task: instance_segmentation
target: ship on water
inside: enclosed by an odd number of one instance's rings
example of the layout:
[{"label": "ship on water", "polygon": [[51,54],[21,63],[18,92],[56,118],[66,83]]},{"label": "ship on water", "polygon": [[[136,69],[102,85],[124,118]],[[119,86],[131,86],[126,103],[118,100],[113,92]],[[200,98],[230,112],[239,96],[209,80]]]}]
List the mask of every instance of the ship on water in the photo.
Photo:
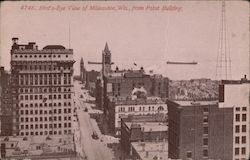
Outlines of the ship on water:
[{"label": "ship on water", "polygon": [[167,61],[167,64],[176,64],[189,65],[194,65],[198,64],[198,63],[194,61],[190,62],[186,62],[174,61]]}]

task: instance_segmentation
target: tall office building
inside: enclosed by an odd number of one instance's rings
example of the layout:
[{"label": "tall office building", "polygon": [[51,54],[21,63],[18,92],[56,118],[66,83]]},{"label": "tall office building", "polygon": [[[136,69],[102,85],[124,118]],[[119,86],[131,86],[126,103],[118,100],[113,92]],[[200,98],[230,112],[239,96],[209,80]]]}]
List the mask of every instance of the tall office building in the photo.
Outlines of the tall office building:
[{"label": "tall office building", "polygon": [[72,130],[73,100],[73,65],[75,61],[73,59],[73,49],[67,49],[60,45],[49,45],[40,50],[39,50],[37,45],[33,42],[24,45],[22,44],[18,44],[18,38],[13,38],[13,43],[11,51],[11,70],[12,80],[11,84],[13,97],[14,106],[13,131],[14,135],[28,136],[37,135],[52,135],[71,134]]},{"label": "tall office building", "polygon": [[3,136],[11,136],[12,134],[12,121],[13,117],[12,110],[12,102],[10,84],[10,75],[5,69],[4,71],[4,67],[0,67],[0,124],[1,122],[0,129],[0,135]]},{"label": "tall office building", "polygon": [[84,64],[83,58],[81,58],[80,65],[80,79],[82,83],[86,82],[86,70]]},{"label": "tall office building", "polygon": [[169,138],[168,136],[169,142],[169,158],[182,159],[208,159],[215,160],[219,159],[224,160],[247,160],[249,157],[249,88],[250,81],[243,79],[240,81],[223,81],[219,88],[219,103],[216,101],[199,101],[195,102],[185,101],[167,101],[168,108]]},{"label": "tall office building", "polygon": [[233,129],[231,130],[232,134],[233,143],[232,146],[232,153],[233,151],[232,158],[234,160],[240,160],[249,159],[250,155],[249,150],[250,150],[249,145],[249,116],[250,94],[250,81],[246,79],[246,74],[244,78],[243,78],[239,81],[232,81],[228,80],[222,81],[222,83],[219,88],[219,108],[224,109],[232,108],[233,112],[233,123],[232,121]]}]

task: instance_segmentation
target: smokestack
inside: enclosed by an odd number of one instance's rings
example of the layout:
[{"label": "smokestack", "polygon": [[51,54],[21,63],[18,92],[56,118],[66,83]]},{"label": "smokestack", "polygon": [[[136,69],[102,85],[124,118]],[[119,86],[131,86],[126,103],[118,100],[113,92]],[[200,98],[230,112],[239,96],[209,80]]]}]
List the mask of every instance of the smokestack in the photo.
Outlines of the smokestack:
[{"label": "smokestack", "polygon": [[13,37],[12,40],[13,44],[18,44],[18,38],[17,37]]}]

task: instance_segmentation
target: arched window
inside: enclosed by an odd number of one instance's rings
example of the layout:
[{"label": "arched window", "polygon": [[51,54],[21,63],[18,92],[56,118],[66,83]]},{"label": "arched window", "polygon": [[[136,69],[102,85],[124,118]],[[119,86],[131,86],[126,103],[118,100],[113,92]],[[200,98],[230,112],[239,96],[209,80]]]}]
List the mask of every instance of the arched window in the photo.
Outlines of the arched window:
[{"label": "arched window", "polygon": [[158,111],[163,111],[164,110],[163,106],[159,106],[158,109]]}]

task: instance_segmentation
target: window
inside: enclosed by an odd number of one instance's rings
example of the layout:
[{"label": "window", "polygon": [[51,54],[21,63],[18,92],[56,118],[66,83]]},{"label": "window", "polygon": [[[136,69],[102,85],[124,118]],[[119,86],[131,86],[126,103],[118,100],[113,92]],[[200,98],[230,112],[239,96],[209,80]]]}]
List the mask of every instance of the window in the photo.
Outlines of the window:
[{"label": "window", "polygon": [[203,155],[204,157],[208,157],[208,150],[206,149],[203,150]]},{"label": "window", "polygon": [[240,120],[240,114],[236,114],[236,122],[239,122]]},{"label": "window", "polygon": [[244,144],[246,143],[246,136],[242,136],[242,138],[241,143]]},{"label": "window", "polygon": [[246,132],[246,125],[242,125],[242,132]]},{"label": "window", "polygon": [[236,111],[240,111],[240,107],[236,107]]},{"label": "window", "polygon": [[235,155],[239,155],[239,148],[235,148]]},{"label": "window", "polygon": [[240,142],[239,138],[240,139],[237,135],[237,137],[235,137],[235,143],[238,144],[239,144],[239,140]]},{"label": "window", "polygon": [[187,151],[186,154],[187,158],[192,158],[192,152],[191,151]]},{"label": "window", "polygon": [[206,145],[207,147],[208,143],[208,138],[204,138],[203,141],[203,145]]},{"label": "window", "polygon": [[235,132],[238,133],[240,132],[240,127],[241,126],[237,125],[235,127]]},{"label": "window", "polygon": [[247,109],[247,107],[242,107],[242,111],[246,111]]},{"label": "window", "polygon": [[203,134],[208,134],[208,127],[204,127],[203,130]]},{"label": "window", "polygon": [[241,149],[241,154],[244,155],[246,154],[246,149],[247,148],[243,147]]},{"label": "window", "polygon": [[208,116],[204,116],[206,117],[203,117],[203,123],[208,123]]},{"label": "window", "polygon": [[246,121],[246,114],[242,114],[242,121]]},{"label": "window", "polygon": [[206,106],[204,109],[203,107],[203,112],[204,114],[209,112],[209,110]]}]

